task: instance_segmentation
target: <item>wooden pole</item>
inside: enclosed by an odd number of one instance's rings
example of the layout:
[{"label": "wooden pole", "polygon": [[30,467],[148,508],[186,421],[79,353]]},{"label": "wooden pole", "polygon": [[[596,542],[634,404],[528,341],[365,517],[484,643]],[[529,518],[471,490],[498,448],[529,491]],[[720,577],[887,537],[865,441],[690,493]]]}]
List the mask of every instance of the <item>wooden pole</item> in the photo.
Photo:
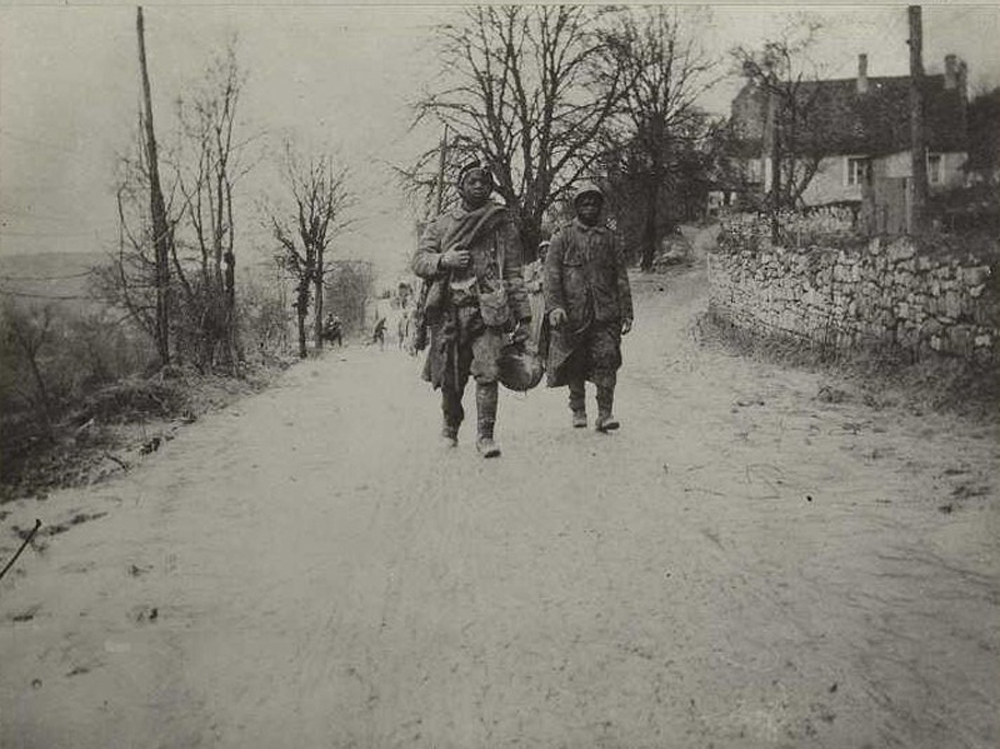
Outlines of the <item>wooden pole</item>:
[{"label": "wooden pole", "polygon": [[446,124],[440,145],[439,154],[439,168],[437,178],[437,184],[436,207],[435,215],[439,215],[442,211],[443,207],[444,183],[444,177],[448,144],[448,128]]},{"label": "wooden pole", "polygon": [[926,208],[928,189],[924,119],[924,97],[922,51],[922,26],[920,6],[909,6],[908,11],[909,22],[910,72],[910,106],[912,177],[911,204],[909,228],[911,235],[921,235],[926,227]]},{"label": "wooden pole", "polygon": [[141,5],[137,10],[137,29],[144,108],[143,118],[145,131],[147,164],[150,183],[150,209],[154,238],[156,305],[156,342],[161,365],[170,364],[169,343],[169,244],[170,240],[165,205],[159,178],[157,148],[154,131],[150,84],[148,75],[144,37],[143,11]]}]

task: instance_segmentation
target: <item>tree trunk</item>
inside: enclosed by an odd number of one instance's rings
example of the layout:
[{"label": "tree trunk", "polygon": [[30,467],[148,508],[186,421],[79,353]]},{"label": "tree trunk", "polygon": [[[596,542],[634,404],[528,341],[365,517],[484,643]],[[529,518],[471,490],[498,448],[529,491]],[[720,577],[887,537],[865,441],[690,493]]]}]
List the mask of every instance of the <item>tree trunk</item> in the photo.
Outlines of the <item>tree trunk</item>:
[{"label": "tree trunk", "polygon": [[41,406],[41,410],[47,437],[50,442],[54,442],[55,438],[52,420],[52,409],[49,395],[37,361],[37,348],[33,347],[24,340],[19,340],[26,355],[34,378]]},{"label": "tree trunk", "polygon": [[230,250],[224,254],[225,268],[224,272],[225,292],[225,312],[224,319],[226,342],[228,350],[228,356],[232,374],[236,376],[238,372],[239,352],[235,307],[235,254]]},{"label": "tree trunk", "polygon": [[145,51],[143,13],[141,5],[137,10],[137,30],[144,105],[144,117],[147,157],[150,182],[150,205],[152,225],[154,234],[155,263],[156,311],[156,343],[161,365],[165,366],[170,363],[169,340],[169,311],[170,307],[169,288],[169,249],[170,241],[166,210],[159,177],[157,148],[154,131],[150,88]]},{"label": "tree trunk", "polygon": [[523,263],[527,264],[537,259],[538,253],[538,247],[541,241],[541,218],[527,217],[520,222],[521,226],[520,234],[523,250]]},{"label": "tree trunk", "polygon": [[308,311],[308,306],[310,286],[310,280],[308,277],[302,279],[299,284],[297,291],[297,299],[296,306],[298,326],[299,352],[300,358],[307,358],[306,320]]},{"label": "tree trunk", "polygon": [[306,320],[306,313],[302,312],[298,312],[298,323],[299,357],[303,359],[307,357]]},{"label": "tree trunk", "polygon": [[780,135],[780,129],[776,122],[776,130],[772,155],[772,180],[770,201],[771,240],[773,244],[778,244],[780,240],[780,226],[779,213],[782,207],[782,199],[781,195],[782,183],[781,171],[784,158]]},{"label": "tree trunk", "polygon": [[910,232],[913,236],[922,234],[926,227],[926,208],[928,189],[928,179],[926,165],[926,140],[924,130],[923,67],[922,58],[922,26],[920,6],[909,6],[908,11],[910,36],[909,40],[910,52],[910,109],[911,143],[912,194],[911,203]]},{"label": "tree trunk", "polygon": [[323,314],[324,310],[323,289],[323,263],[322,252],[317,254],[316,272],[316,276],[314,280],[314,291],[315,295],[314,308],[314,336],[315,346],[318,350],[322,350],[323,346]]},{"label": "tree trunk", "polygon": [[657,249],[657,228],[658,206],[659,176],[660,170],[658,166],[654,165],[650,179],[650,183],[646,190],[646,208],[641,239],[640,269],[644,271],[652,271]]}]

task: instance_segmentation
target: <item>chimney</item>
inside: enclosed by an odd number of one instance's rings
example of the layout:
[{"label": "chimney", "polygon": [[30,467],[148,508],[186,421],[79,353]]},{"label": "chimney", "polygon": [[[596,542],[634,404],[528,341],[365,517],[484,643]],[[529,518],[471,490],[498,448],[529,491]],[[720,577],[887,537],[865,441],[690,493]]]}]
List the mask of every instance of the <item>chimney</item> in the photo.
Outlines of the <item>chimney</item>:
[{"label": "chimney", "polygon": [[944,81],[944,86],[946,90],[952,90],[958,87],[958,62],[955,54],[947,54],[944,59],[945,64]]},{"label": "chimney", "polygon": [[857,94],[866,94],[868,90],[867,63],[868,62],[866,53],[861,53],[858,57],[858,66],[857,89]]}]

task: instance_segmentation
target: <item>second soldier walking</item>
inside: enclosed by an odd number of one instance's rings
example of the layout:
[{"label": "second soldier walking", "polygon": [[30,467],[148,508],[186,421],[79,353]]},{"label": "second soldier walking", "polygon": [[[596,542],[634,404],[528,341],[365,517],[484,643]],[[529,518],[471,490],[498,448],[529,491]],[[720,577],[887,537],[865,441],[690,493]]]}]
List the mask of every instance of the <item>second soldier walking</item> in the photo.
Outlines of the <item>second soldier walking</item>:
[{"label": "second soldier walking", "polygon": [[587,427],[585,381],[595,383],[598,411],[595,426],[600,432],[618,429],[619,423],[613,412],[617,373],[622,363],[621,336],[632,330],[633,308],[629,282],[622,250],[613,233],[599,222],[605,197],[597,186],[586,184],[574,193],[575,219],[561,228],[552,239],[545,262],[544,292],[548,317],[552,332],[549,346],[547,375],[549,387],[568,386],[573,427]]}]

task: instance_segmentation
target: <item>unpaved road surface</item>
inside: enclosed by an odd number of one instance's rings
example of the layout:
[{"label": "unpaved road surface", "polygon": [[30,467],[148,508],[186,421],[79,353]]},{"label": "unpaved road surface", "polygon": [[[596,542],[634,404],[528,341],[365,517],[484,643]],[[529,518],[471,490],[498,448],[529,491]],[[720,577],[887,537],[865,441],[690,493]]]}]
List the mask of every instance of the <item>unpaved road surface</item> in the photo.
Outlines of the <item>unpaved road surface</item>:
[{"label": "unpaved road surface", "polygon": [[295,366],[276,387],[195,423],[125,476],[98,486],[3,506],[4,560],[16,545],[9,528],[105,514],[46,538],[44,551],[29,549],[0,586],[0,745],[7,747],[358,747],[502,747],[850,747],[996,747],[1000,742],[1000,504],[997,491],[998,430],[993,426],[821,398],[822,376],[738,358],[692,341],[689,325],[705,304],[705,279],[699,270],[635,280],[638,325],[627,341],[617,409],[624,428],[613,435],[570,429],[564,390],[502,395],[499,429],[503,458],[478,459],[467,423],[457,451],[438,446],[438,400],[418,378],[419,362],[393,349],[353,347]]}]

